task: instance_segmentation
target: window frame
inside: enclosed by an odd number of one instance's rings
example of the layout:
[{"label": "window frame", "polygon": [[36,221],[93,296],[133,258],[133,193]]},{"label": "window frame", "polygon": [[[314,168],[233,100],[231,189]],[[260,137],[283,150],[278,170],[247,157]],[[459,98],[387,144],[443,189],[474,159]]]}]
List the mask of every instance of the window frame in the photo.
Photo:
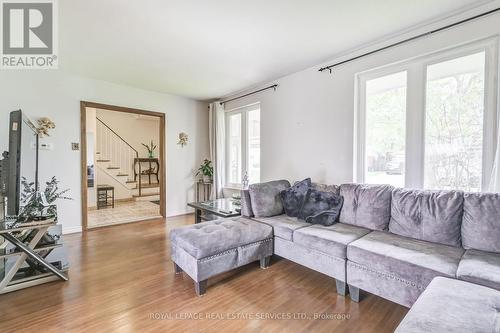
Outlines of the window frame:
[{"label": "window frame", "polygon": [[483,125],[482,170],[481,191],[488,186],[494,161],[497,142],[498,127],[497,122],[499,118],[497,109],[498,83],[497,73],[498,69],[498,37],[495,36],[431,53],[408,60],[359,73],[355,77],[355,106],[354,129],[354,146],[353,181],[364,184],[366,177],[366,94],[366,81],[405,71],[407,75],[406,98],[405,159],[405,187],[424,189],[425,155],[425,132],[427,96],[427,68],[432,65],[481,52],[485,52],[484,102]]},{"label": "window frame", "polygon": [[225,145],[226,149],[225,164],[225,180],[227,184],[223,185],[227,188],[242,189],[242,183],[229,182],[230,178],[229,176],[230,170],[229,166],[230,162],[229,154],[230,154],[229,144],[230,130],[229,117],[237,114],[241,114],[241,153],[241,179],[243,182],[243,176],[248,170],[249,155],[248,148],[249,139],[248,136],[248,120],[249,112],[257,110],[261,111],[260,102],[250,104],[225,111],[225,122],[226,140]]}]

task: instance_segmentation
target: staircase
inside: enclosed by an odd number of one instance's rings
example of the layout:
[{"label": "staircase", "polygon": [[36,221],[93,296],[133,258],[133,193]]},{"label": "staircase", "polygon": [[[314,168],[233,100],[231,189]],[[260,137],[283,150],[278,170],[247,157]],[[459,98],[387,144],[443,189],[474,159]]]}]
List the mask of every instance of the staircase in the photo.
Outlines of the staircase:
[{"label": "staircase", "polygon": [[159,183],[152,184],[144,183],[139,175],[134,181],[134,159],[139,157],[138,151],[135,149],[109,126],[96,116],[96,167],[100,172],[105,174],[113,179],[115,183],[109,185],[117,185],[129,193],[130,197],[137,201],[143,200],[148,201],[160,200],[159,195]]}]

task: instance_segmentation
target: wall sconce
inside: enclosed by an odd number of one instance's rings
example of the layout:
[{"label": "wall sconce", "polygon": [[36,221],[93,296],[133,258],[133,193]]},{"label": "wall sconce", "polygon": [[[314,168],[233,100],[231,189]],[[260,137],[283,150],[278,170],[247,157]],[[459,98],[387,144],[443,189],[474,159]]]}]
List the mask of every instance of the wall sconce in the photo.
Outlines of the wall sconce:
[{"label": "wall sconce", "polygon": [[43,117],[37,120],[38,126],[37,130],[40,137],[49,136],[49,130],[55,129],[56,126],[55,123],[48,118],[47,117]]},{"label": "wall sconce", "polygon": [[178,145],[181,145],[181,147],[185,147],[183,146],[187,145],[188,141],[188,134],[187,134],[183,132],[182,132],[180,133],[179,134],[179,138]]}]

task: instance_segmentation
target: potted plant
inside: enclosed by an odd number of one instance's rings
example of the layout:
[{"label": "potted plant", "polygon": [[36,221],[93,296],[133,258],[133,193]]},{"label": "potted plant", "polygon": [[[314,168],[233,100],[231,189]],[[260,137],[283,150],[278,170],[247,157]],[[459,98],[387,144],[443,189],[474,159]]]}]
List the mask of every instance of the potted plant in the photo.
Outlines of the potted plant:
[{"label": "potted plant", "polygon": [[213,168],[211,160],[205,159],[201,165],[200,166],[196,174],[196,176],[200,175],[201,173],[202,177],[202,181],[207,183],[212,182],[214,169],[213,171]]},{"label": "potted plant", "polygon": [[148,151],[148,157],[150,158],[154,158],[154,152],[157,147],[156,144],[155,146],[152,139],[151,142],[149,145],[147,144],[142,143],[142,144]]},{"label": "potted plant", "polygon": [[54,176],[49,181],[45,183],[46,187],[42,192],[39,188],[36,188],[34,182],[28,182],[23,176],[21,182],[23,189],[21,199],[22,205],[18,217],[18,221],[22,223],[27,222],[44,220],[50,218],[57,220],[57,208],[55,203],[58,199],[73,200],[65,195],[70,189],[59,190],[59,182]]}]

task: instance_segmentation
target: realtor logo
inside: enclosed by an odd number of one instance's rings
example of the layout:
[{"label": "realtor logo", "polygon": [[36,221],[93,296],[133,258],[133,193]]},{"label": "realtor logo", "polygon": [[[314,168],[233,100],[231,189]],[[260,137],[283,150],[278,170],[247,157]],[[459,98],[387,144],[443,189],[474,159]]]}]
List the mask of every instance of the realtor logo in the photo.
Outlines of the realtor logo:
[{"label": "realtor logo", "polygon": [[2,29],[1,35],[2,39],[1,69],[40,69],[57,68],[57,48],[56,27],[57,13],[55,0],[33,0],[29,1],[11,0],[0,0],[1,7]]}]

